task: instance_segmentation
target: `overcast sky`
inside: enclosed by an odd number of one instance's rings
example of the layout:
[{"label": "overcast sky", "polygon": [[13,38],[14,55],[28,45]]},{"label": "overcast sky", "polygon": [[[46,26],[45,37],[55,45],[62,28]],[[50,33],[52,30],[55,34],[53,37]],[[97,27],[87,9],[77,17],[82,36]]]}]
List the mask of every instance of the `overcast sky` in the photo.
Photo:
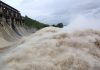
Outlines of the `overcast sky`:
[{"label": "overcast sky", "polygon": [[3,1],[19,10],[20,11],[22,15],[26,15],[32,18],[40,21],[45,23],[52,24],[61,22],[65,24],[66,24],[75,16],[80,14],[84,15],[88,15],[93,17],[97,17],[97,19],[100,15],[100,0],[1,0]]}]

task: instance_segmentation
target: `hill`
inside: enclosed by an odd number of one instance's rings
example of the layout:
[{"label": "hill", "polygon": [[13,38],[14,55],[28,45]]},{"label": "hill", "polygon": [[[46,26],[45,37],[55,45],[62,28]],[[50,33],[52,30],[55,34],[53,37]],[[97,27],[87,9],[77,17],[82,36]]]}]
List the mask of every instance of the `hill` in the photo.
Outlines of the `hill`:
[{"label": "hill", "polygon": [[34,28],[39,29],[50,26],[47,24],[42,23],[36,20],[32,19],[27,16],[26,16],[24,17],[23,18],[23,24],[24,22],[26,26]]}]

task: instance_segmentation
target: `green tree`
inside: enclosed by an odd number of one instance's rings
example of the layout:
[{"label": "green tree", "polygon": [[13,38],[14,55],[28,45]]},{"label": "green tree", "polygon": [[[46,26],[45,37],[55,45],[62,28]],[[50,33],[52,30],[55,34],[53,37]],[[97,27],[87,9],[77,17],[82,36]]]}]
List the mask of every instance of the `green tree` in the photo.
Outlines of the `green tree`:
[{"label": "green tree", "polygon": [[58,27],[62,28],[63,27],[63,23],[58,23],[57,26]]},{"label": "green tree", "polygon": [[63,23],[59,23],[56,25],[52,24],[54,25],[51,26],[56,27],[62,28],[64,26]]}]

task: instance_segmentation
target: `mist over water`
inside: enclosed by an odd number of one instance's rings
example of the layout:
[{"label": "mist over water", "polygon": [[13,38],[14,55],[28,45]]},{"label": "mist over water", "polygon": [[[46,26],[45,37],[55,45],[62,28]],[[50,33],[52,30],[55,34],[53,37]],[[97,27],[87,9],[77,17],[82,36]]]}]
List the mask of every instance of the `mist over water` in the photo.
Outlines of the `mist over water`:
[{"label": "mist over water", "polygon": [[[91,15],[83,14],[77,14],[79,15],[72,16],[69,25],[63,28],[49,27],[44,28],[40,30],[35,33],[31,34],[23,27],[17,26],[18,33],[17,33],[5,24],[4,27],[0,27],[0,70],[40,70],[100,70],[100,22],[99,17]],[[20,33],[21,35],[21,36],[19,35]]]},{"label": "mist over water", "polygon": [[7,25],[1,26],[0,27],[0,70],[100,70],[100,15],[99,10],[100,8],[94,8],[96,9],[91,9],[75,14],[73,13],[69,21],[70,21],[68,26],[63,27],[65,28],[47,27],[42,29],[32,34],[23,27],[19,26],[15,26],[18,31],[18,33],[17,33]]},{"label": "mist over water", "polygon": [[[17,33],[9,27],[6,24],[5,26],[0,28],[0,67],[1,70],[40,70],[100,70],[100,22],[99,17],[91,15],[81,14],[77,14],[79,15],[72,16],[70,20],[70,24],[67,26],[63,28],[49,27],[44,28],[40,30],[33,34],[30,34],[30,32],[26,32],[28,31],[23,27],[17,26],[18,33]],[[21,35],[21,36],[19,35],[20,33]],[[5,28],[6,26],[6,30]]]},{"label": "mist over water", "polygon": [[68,31],[79,30],[94,29],[92,30],[100,30],[100,19],[99,21],[100,18],[98,17],[86,15],[78,15],[76,16],[75,16],[72,18],[71,19],[68,26],[65,26],[63,29]]}]

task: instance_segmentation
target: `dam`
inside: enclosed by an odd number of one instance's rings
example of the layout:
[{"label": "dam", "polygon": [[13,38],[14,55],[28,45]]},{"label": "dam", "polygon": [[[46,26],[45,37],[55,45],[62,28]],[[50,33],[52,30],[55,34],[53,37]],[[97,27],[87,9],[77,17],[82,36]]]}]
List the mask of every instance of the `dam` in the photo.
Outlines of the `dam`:
[{"label": "dam", "polygon": [[22,18],[20,12],[14,8],[1,1],[0,2],[0,25],[4,25],[2,24],[6,23],[12,27],[13,29],[14,27],[13,28],[14,24],[21,24],[22,20]]},{"label": "dam", "polygon": [[17,25],[21,25],[22,23],[22,18],[20,12],[14,8],[1,1],[0,2],[0,25],[2,28],[5,24],[7,27],[7,25],[11,28],[18,34],[20,35],[17,30],[15,26]]},{"label": "dam", "polygon": [[3,38],[7,40],[8,41],[13,41],[17,39],[15,38],[19,38],[23,35],[25,35],[25,31],[23,21],[23,19],[19,11],[16,9],[5,3],[1,1],[0,2],[0,37],[3,36]]},{"label": "dam", "polygon": [[[52,27],[46,27],[36,31],[37,32],[31,33],[30,26],[28,29],[25,22],[24,24],[22,19],[27,20],[23,18],[22,17],[19,11],[8,5],[2,2],[0,2],[0,9],[1,13],[0,24],[0,70],[100,70],[100,28],[97,18],[91,20],[91,16],[87,18],[85,16],[83,17],[81,16],[75,17],[69,25],[62,28]],[[90,8],[89,7],[96,7],[99,3],[99,1],[97,5],[93,0],[94,3],[89,4],[89,6],[88,6],[82,1],[77,0],[76,3],[74,2],[76,1],[74,0],[73,5],[77,3],[81,5],[79,5],[78,4],[78,9],[82,5],[83,7],[84,3],[87,10],[87,7],[89,12],[90,11]],[[70,5],[66,7],[71,7],[73,2],[69,3],[64,2],[62,5],[61,3],[63,0],[62,1],[58,0],[60,4],[60,6],[60,7],[57,6],[57,8],[59,8],[63,5],[65,9],[65,5],[65,3],[67,4],[71,4]],[[31,2],[26,0],[22,0],[25,1],[30,2],[28,5],[32,4],[31,3]],[[42,2],[39,0],[39,2],[38,4],[43,3],[43,0],[42,1]],[[35,13],[30,12],[31,15]],[[98,27],[99,30],[94,29]],[[70,9],[71,10],[73,8],[69,8],[66,10]],[[49,6],[45,6],[49,8],[51,7]],[[87,26],[89,27],[87,28],[83,28]],[[37,24],[37,23],[32,25],[38,25]],[[13,1],[15,0],[9,0],[9,1]],[[89,2],[91,1],[87,0],[85,0]],[[57,5],[58,4],[56,2],[55,5]],[[75,9],[71,11],[74,11],[75,13]],[[88,15],[90,13],[88,12],[87,12]],[[15,2],[19,1],[20,0],[15,1]],[[69,2],[71,1],[73,0],[69,0]],[[56,10],[59,12],[62,12],[60,11]],[[29,22],[26,23],[30,24]],[[83,3],[81,4],[80,1],[81,2]],[[4,0],[6,1],[8,0]]]}]

